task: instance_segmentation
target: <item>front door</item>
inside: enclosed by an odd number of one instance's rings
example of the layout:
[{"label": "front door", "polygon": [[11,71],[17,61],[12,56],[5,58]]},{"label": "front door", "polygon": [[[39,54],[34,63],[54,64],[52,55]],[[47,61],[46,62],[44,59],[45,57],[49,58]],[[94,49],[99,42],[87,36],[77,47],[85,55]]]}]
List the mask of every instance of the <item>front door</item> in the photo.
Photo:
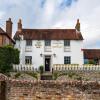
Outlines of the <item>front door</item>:
[{"label": "front door", "polygon": [[50,71],[51,59],[51,57],[49,56],[45,56],[45,71]]}]

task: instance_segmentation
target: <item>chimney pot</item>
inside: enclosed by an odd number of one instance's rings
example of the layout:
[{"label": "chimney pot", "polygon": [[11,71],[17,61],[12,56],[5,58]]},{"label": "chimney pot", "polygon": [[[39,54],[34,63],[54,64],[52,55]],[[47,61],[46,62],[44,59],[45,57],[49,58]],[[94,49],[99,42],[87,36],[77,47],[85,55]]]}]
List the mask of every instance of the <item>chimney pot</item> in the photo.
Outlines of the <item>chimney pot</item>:
[{"label": "chimney pot", "polygon": [[9,18],[9,21],[11,21],[11,18]]}]

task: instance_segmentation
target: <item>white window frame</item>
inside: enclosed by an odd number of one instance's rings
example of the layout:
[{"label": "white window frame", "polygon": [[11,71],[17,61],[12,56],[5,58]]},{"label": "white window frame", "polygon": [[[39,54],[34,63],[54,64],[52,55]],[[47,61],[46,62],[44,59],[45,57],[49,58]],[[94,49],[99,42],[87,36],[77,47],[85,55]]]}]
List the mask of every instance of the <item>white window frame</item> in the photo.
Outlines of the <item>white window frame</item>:
[{"label": "white window frame", "polygon": [[32,56],[25,56],[25,64],[32,64]]},{"label": "white window frame", "polygon": [[71,56],[64,56],[64,64],[71,64]]}]

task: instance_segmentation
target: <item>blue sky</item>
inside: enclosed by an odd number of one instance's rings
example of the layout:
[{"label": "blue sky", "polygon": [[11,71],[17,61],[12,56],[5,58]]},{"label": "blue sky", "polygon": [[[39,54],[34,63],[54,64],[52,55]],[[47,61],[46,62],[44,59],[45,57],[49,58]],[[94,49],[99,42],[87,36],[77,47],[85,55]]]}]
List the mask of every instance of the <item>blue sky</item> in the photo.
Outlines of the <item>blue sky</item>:
[{"label": "blue sky", "polygon": [[80,20],[81,26],[81,31],[84,37],[84,47],[89,48],[100,48],[100,0],[0,0],[0,27],[1,27],[5,29],[5,21],[10,17],[12,18],[13,24],[13,36],[17,28],[17,23],[19,18],[21,18],[23,22],[23,27],[26,28],[66,28],[66,29],[70,28],[74,28],[76,23],[77,18],[81,19]]}]

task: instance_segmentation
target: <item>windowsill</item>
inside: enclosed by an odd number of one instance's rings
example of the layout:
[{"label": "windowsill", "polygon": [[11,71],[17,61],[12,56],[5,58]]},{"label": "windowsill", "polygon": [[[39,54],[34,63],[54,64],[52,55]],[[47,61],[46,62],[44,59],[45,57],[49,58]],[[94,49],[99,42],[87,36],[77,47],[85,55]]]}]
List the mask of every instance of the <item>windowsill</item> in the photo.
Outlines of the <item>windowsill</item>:
[{"label": "windowsill", "polygon": [[64,46],[64,52],[71,52],[71,47],[69,46]]},{"label": "windowsill", "polygon": [[25,52],[32,52],[32,46],[26,46],[25,48]]},{"label": "windowsill", "polygon": [[51,52],[52,50],[51,51],[51,46],[45,46],[44,48],[44,52]]}]

